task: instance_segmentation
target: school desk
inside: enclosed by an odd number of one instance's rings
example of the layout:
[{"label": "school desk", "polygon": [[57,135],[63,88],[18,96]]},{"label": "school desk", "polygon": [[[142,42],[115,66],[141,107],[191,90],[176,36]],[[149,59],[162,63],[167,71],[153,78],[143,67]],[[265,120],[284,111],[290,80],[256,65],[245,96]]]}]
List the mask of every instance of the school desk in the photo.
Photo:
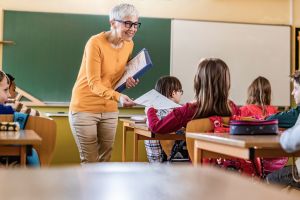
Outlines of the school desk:
[{"label": "school desk", "polygon": [[215,168],[201,167],[203,168],[196,168],[189,166],[151,165],[144,163],[104,163],[100,164],[90,164],[86,166],[51,168],[36,169],[0,170],[0,177],[1,184],[0,191],[2,199],[20,199],[24,200],[41,199],[45,200],[56,199],[74,200],[85,199],[139,200],[158,200],[162,199],[167,200],[198,199],[213,200],[217,199],[226,200],[298,200],[300,196],[283,192],[282,189],[259,182],[253,179]]},{"label": "school desk", "polygon": [[24,167],[26,166],[26,156],[28,151],[31,151],[32,145],[40,145],[42,140],[37,133],[32,130],[20,130],[18,131],[0,131],[0,155],[3,156],[20,156],[20,165]]},{"label": "school desk", "polygon": [[[240,158],[243,159],[253,160],[256,157],[270,158],[300,156],[300,151],[293,153],[288,153],[283,150],[280,145],[280,135],[242,135],[231,135],[228,133],[195,133],[187,132],[186,137],[194,139],[194,165],[196,165],[202,161],[202,158],[206,158],[213,157],[217,156],[222,157],[222,155]],[[211,152],[219,154],[220,155],[212,155]]]},{"label": "school desk", "polygon": [[185,135],[183,134],[177,134],[173,133],[165,134],[161,134],[153,133],[150,131],[145,123],[143,123],[128,119],[120,119],[121,122],[123,122],[122,131],[123,129],[122,136],[123,134],[122,141],[122,162],[126,162],[126,145],[127,135],[129,131],[133,131],[134,138],[133,159],[134,162],[138,161],[138,141],[141,140],[185,140]]}]

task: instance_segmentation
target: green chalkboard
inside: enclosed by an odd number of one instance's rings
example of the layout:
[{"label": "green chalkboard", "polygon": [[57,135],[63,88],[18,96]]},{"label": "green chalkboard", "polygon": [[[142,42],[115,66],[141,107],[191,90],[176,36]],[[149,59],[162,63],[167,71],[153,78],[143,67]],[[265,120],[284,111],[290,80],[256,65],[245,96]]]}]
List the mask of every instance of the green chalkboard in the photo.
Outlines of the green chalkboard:
[{"label": "green chalkboard", "polygon": [[[15,45],[5,45],[3,49],[3,70],[15,76],[17,84],[19,87],[35,97],[45,102],[70,102],[71,91],[77,76],[80,65],[85,44],[91,36],[105,30],[109,30],[109,16],[91,15],[32,12],[8,11],[4,11],[4,40],[11,40],[15,42]],[[133,55],[138,52],[143,48],[147,48],[154,65],[141,79],[140,83],[137,87],[124,92],[131,97],[135,98],[154,87],[155,82],[159,76],[170,74],[170,45],[171,23],[171,19],[145,18],[140,18],[142,25],[138,31],[134,39],[135,46]]]}]

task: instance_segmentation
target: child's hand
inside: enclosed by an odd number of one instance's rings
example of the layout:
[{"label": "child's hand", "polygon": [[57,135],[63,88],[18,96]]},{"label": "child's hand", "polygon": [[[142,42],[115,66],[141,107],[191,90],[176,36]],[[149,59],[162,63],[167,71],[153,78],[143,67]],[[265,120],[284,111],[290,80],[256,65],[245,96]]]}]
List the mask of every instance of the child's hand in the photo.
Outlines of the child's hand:
[{"label": "child's hand", "polygon": [[145,107],[145,112],[147,115],[147,113],[150,108],[154,108],[152,104],[151,106],[149,106]]},{"label": "child's hand", "polygon": [[136,81],[133,77],[129,77],[126,81],[126,88],[131,88],[136,86],[139,82],[139,81],[137,78]]}]

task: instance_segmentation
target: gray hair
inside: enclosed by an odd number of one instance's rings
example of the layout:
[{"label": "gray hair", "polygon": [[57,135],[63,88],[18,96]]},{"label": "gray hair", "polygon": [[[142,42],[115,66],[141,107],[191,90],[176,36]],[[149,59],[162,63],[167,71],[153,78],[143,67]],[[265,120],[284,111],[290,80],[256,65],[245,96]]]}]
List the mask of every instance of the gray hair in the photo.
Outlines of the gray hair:
[{"label": "gray hair", "polygon": [[112,8],[109,14],[109,17],[110,21],[115,19],[117,20],[121,20],[128,16],[132,16],[139,17],[139,14],[137,10],[133,5],[129,4],[120,4]]}]

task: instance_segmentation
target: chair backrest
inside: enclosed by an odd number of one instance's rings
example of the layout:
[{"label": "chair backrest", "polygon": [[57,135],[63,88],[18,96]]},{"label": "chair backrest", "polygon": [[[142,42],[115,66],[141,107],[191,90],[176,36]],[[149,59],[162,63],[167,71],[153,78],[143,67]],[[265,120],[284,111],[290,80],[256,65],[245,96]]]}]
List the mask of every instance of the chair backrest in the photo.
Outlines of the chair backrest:
[{"label": "chair backrest", "polygon": [[[56,124],[54,120],[50,118],[43,117],[37,116],[29,116],[26,124],[25,129],[30,129],[35,131],[42,139],[42,141],[41,145],[37,145],[33,147],[36,149],[39,156],[41,167],[49,166],[50,163],[52,159],[55,147],[56,137]],[[13,121],[13,115],[0,115],[0,121]]]},{"label": "chair backrest", "polygon": [[[214,128],[213,124],[212,123],[209,118],[204,118],[200,119],[196,119],[192,120],[187,124],[186,131],[187,132],[199,133],[200,134],[204,132],[213,132]],[[188,152],[192,163],[194,163],[194,139],[190,138],[187,137],[186,140]],[[223,123],[229,123],[230,118],[228,117],[223,117],[222,119]]]}]

